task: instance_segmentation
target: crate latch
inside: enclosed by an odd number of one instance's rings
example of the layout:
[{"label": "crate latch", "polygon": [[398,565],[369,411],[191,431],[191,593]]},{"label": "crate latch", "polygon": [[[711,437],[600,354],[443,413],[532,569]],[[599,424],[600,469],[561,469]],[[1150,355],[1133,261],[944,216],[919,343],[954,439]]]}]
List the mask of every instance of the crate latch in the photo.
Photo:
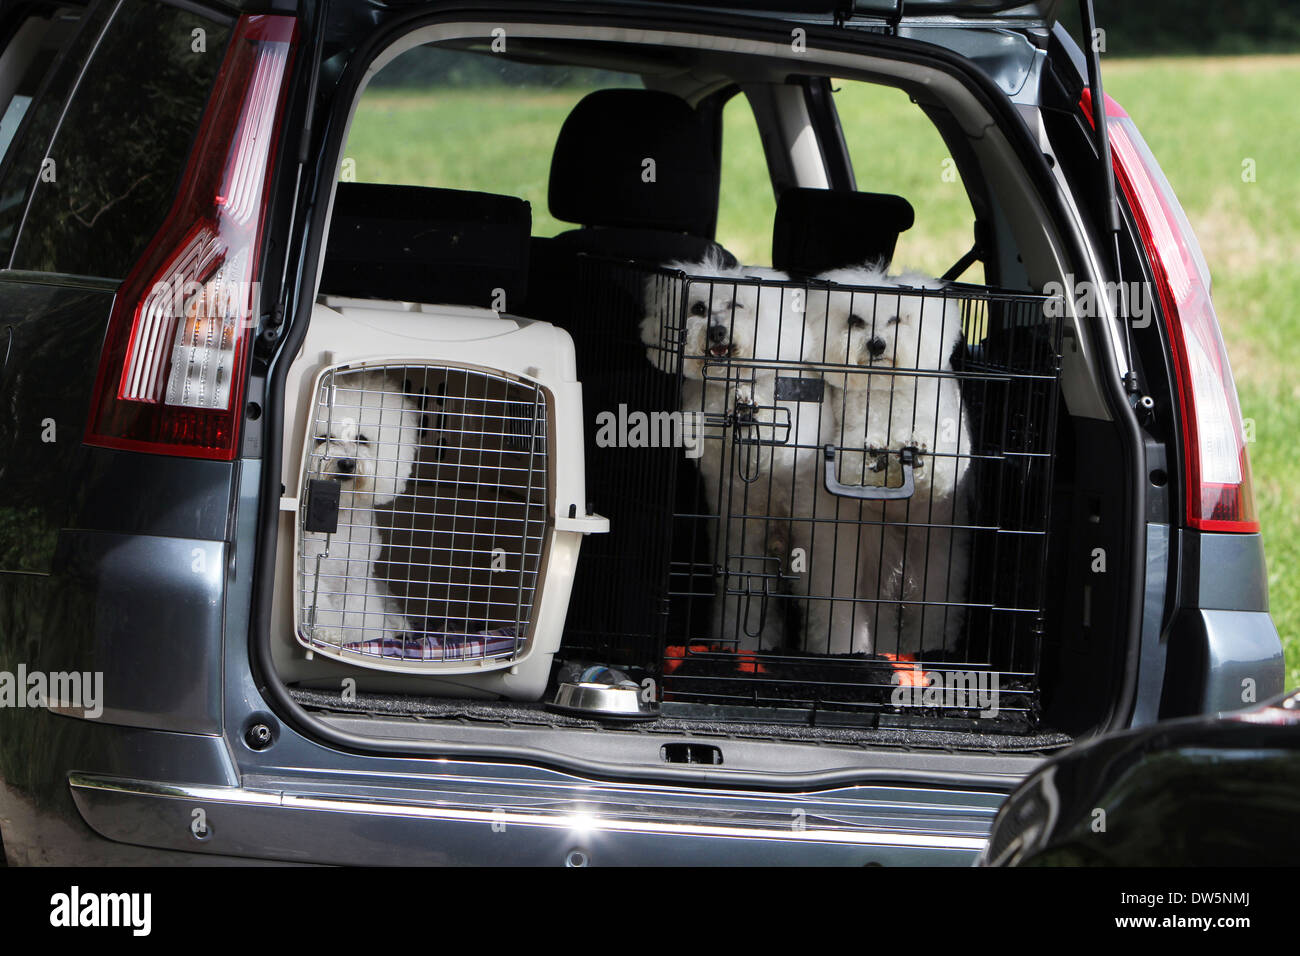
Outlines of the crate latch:
[{"label": "crate latch", "polygon": [[919,447],[907,446],[897,451],[883,450],[877,454],[877,463],[872,470],[881,470],[881,462],[887,465],[887,456],[897,454],[901,462],[903,475],[902,484],[898,487],[844,484],[839,480],[836,462],[836,447],[828,443],[824,448],[824,478],[826,490],[839,496],[873,500],[894,500],[911,498],[914,493],[914,469],[921,467]]}]

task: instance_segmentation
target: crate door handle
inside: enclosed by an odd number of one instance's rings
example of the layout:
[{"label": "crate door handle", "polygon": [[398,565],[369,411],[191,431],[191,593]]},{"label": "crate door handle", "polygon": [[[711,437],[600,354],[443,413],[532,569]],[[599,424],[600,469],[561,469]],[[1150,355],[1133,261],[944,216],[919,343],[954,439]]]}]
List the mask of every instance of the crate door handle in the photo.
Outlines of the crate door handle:
[{"label": "crate door handle", "polygon": [[839,481],[834,445],[827,443],[824,447],[824,478],[827,491],[840,496],[862,499],[881,500],[891,500],[906,499],[912,497],[915,488],[913,471],[919,456],[919,449],[909,446],[898,452],[903,468],[903,480],[901,485],[897,487],[857,485],[848,485]]}]

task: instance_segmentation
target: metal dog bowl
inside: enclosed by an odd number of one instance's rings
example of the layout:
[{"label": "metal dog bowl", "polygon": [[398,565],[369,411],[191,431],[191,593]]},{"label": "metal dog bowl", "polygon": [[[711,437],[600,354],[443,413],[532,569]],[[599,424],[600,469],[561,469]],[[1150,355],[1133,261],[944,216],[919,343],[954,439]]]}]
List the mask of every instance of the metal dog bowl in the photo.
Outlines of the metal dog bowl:
[{"label": "metal dog bowl", "polygon": [[612,684],[587,681],[561,683],[550,706],[554,710],[578,716],[626,720],[650,720],[659,716],[659,705],[641,700],[641,686],[631,682]]}]

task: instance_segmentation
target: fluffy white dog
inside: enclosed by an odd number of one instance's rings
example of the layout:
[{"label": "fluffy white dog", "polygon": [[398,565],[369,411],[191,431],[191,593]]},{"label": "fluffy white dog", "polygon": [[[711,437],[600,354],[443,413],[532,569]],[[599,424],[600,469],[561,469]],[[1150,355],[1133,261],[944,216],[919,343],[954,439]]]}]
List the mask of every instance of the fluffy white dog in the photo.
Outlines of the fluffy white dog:
[{"label": "fluffy white dog", "polygon": [[960,633],[961,609],[941,606],[964,599],[969,545],[965,533],[950,528],[965,521],[963,480],[968,468],[971,444],[958,381],[951,374],[951,358],[962,337],[960,307],[948,297],[908,293],[908,289],[940,290],[946,283],[913,272],[890,277],[880,267],[871,265],[830,271],[817,278],[840,285],[881,287],[883,291],[819,290],[809,296],[808,322],[809,360],[824,363],[826,390],[822,419],[822,441],[840,449],[833,464],[843,484],[898,487],[903,481],[903,449],[911,449],[915,490],[911,498],[886,501],[848,498],[828,492],[820,482],[812,504],[815,518],[835,518],[834,522],[795,522],[810,539],[808,587],[811,597],[805,624],[805,648],[833,653],[912,653],[940,648]]},{"label": "fluffy white dog", "polygon": [[[775,400],[775,386],[780,364],[797,365],[804,355],[806,327],[802,314],[791,307],[791,289],[751,280],[786,281],[789,276],[777,270],[751,266],[728,266],[709,256],[700,262],[669,262],[664,269],[686,273],[687,281],[654,276],[646,286],[645,316],[640,329],[650,361],[663,371],[675,374],[679,360],[683,374],[680,411],[705,422],[734,421],[735,435],[701,437],[700,467],[710,512],[726,525],[726,541],[713,541],[713,552],[735,580],[766,581],[768,593],[775,593],[774,579],[748,576],[781,572],[789,547],[789,522],[797,458],[815,456],[817,415],[800,412],[799,403]],[[783,601],[763,598],[757,584],[752,595],[728,594],[724,578],[714,603],[713,638],[737,641],[739,649],[775,648],[782,642],[784,627]]]},{"label": "fluffy white dog", "polygon": [[304,535],[304,597],[310,603],[314,599],[314,639],[334,645],[398,636],[413,630],[385,582],[377,578],[373,570],[383,546],[375,509],[393,503],[412,474],[420,444],[421,412],[419,402],[409,394],[401,374],[377,370],[356,374],[339,374],[335,385],[323,388],[316,414],[317,442],[311,454],[312,475],[341,482],[337,533]]}]

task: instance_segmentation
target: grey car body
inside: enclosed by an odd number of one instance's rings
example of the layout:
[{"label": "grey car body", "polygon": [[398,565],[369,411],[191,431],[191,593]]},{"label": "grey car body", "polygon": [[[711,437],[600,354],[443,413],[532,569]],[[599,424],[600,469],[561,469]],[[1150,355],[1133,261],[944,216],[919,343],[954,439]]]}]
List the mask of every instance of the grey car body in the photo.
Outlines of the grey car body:
[{"label": "grey car body", "polygon": [[[900,23],[893,4],[861,5],[847,20],[832,9],[744,11],[682,5],[331,3],[325,24],[320,5],[283,3],[219,5],[201,12],[220,31],[240,12],[282,12],[301,16],[282,143],[272,188],[259,344],[251,366],[240,451],[234,461],[196,460],[82,444],[103,331],[121,279],[95,266],[8,260],[0,274],[0,391],[6,410],[0,418],[0,672],[102,674],[102,712],[93,718],[49,697],[0,708],[0,831],[10,863],[210,863],[220,859],[369,864],[968,864],[979,855],[1001,802],[1053,749],[973,739],[940,749],[910,747],[908,736],[844,753],[790,739],[717,738],[727,757],[722,766],[661,760],[666,744],[699,742],[699,735],[642,735],[591,728],[558,733],[529,727],[449,728],[430,739],[379,739],[361,719],[319,720],[276,682],[263,640],[273,542],[264,530],[277,508],[278,357],[303,333],[339,148],[340,111],[373,54],[420,25],[461,20],[609,23],[781,38],[801,24],[814,44],[852,51],[891,41],[909,55],[926,56],[979,90],[1010,129],[1030,141],[1050,73],[1084,83],[1084,57],[1045,5],[909,4]],[[1229,710],[1282,691],[1282,651],[1269,611],[1260,536],[1186,528],[1171,502],[1176,489],[1144,480],[1156,468],[1175,474],[1173,445],[1147,433],[1116,383],[1106,395],[1118,423],[1112,458],[1081,467],[1132,474],[1122,520],[1107,525],[1115,573],[1126,575],[1110,613],[1113,641],[1080,653],[1074,665],[1098,675],[1082,737],[1180,716]],[[1035,174],[1062,209],[1094,203],[1096,155],[1053,155],[1082,144],[1043,132]],[[95,61],[92,45],[74,45],[51,81],[73,88]],[[100,2],[86,15],[105,36],[127,6]],[[1080,251],[1100,246],[1100,236],[1078,227],[1069,239]],[[1049,170],[1067,167],[1073,196]],[[4,195],[3,209],[30,204]]]}]

